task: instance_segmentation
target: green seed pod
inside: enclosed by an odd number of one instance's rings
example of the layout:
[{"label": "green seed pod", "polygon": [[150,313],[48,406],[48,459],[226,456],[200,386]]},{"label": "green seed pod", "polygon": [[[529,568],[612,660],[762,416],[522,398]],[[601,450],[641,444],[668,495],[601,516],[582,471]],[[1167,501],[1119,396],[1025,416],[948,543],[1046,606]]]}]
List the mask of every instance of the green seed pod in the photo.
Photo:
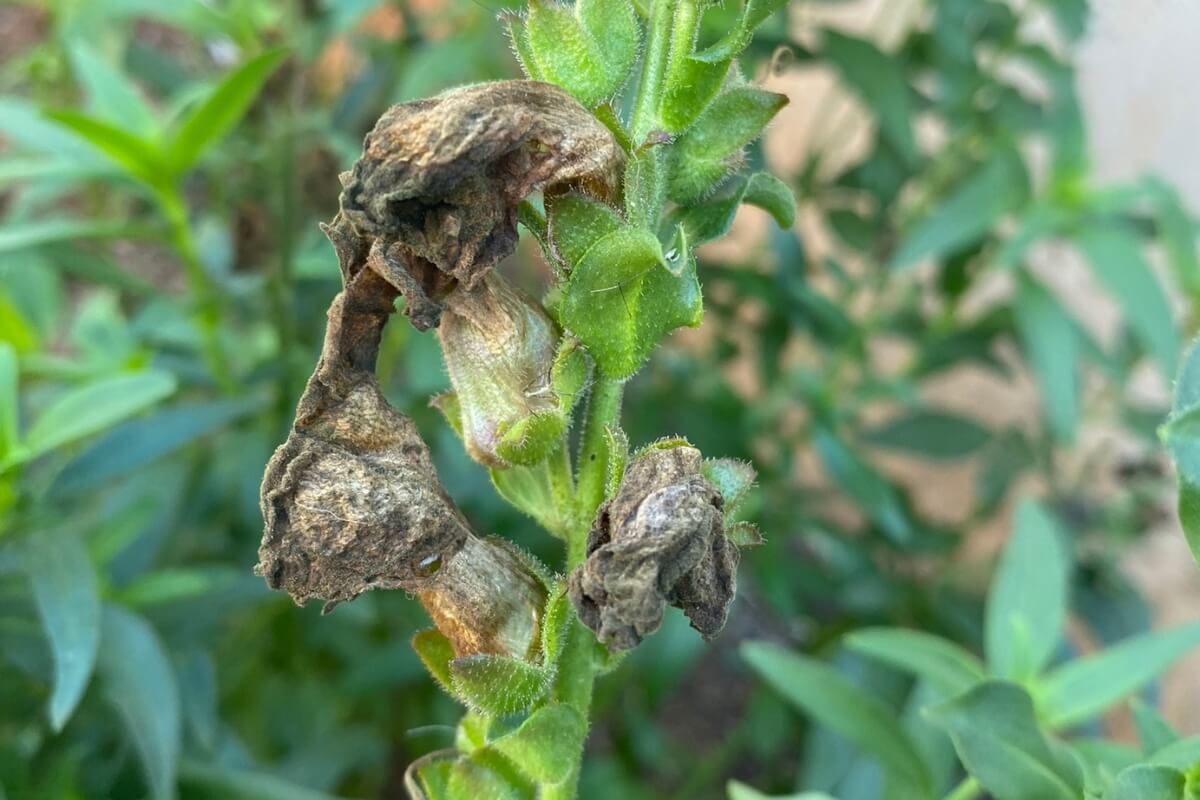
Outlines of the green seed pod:
[{"label": "green seed pod", "polygon": [[475,461],[495,469],[515,464],[533,464],[545,459],[566,428],[566,418],[552,380],[558,336],[553,322],[537,302],[492,272],[473,290],[460,289],[448,297],[438,332],[445,363],[459,403],[462,433],[467,452]]}]

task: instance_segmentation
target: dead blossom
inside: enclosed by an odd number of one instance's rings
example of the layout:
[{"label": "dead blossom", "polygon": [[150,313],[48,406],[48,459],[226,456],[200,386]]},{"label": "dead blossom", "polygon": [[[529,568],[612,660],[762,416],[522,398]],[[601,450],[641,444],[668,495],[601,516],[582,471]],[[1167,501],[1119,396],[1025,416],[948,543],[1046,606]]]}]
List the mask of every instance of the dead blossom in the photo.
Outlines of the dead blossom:
[{"label": "dead blossom", "polygon": [[667,604],[680,608],[707,640],[715,636],[723,627],[734,592],[738,552],[724,535],[721,493],[701,476],[701,453],[693,447],[679,446],[665,449],[652,448],[631,462],[615,495],[600,507],[589,535],[586,560],[570,577],[570,595],[581,621],[612,649],[630,649],[659,627]]},{"label": "dead blossom", "polygon": [[531,192],[575,185],[603,194],[616,183],[623,155],[608,129],[560,87],[535,81],[517,80],[466,86],[432,98],[392,106],[366,137],[363,155],[343,177],[340,218],[378,254],[376,267],[405,297],[412,324],[421,330],[437,326],[445,296],[457,286],[473,288],[484,274],[515,249],[517,206]]}]

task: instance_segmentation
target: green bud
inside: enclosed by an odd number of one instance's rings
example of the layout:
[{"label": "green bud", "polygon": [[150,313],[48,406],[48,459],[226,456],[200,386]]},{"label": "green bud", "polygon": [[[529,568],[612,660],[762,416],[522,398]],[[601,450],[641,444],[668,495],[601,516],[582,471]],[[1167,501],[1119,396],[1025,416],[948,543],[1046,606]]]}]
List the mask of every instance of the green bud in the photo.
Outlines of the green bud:
[{"label": "green bud", "polygon": [[695,122],[672,147],[668,196],[676,202],[687,205],[700,200],[726,176],[736,164],[741,149],[760,135],[767,124],[788,101],[786,96],[747,86],[739,86],[722,92],[700,115]]},{"label": "green bud", "polygon": [[624,83],[636,59],[640,41],[640,29],[630,0],[577,0],[573,8],[550,0],[531,0],[523,26],[510,18],[508,31],[516,54],[529,77],[562,86],[588,108],[595,108],[615,95]]},{"label": "green bud", "polygon": [[558,336],[554,324],[539,304],[493,271],[473,290],[462,289],[449,296],[438,332],[445,363],[459,403],[461,431],[467,451],[475,461],[493,468],[503,468],[513,464],[534,464],[545,458],[565,431],[567,421],[551,382]]}]

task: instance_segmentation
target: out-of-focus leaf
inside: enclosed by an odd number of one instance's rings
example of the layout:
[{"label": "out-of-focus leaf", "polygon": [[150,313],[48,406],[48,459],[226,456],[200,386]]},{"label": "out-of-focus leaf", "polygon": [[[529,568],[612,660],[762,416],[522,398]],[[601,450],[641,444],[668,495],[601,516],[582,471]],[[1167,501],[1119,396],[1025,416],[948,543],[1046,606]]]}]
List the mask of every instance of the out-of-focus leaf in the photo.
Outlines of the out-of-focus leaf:
[{"label": "out-of-focus leaf", "polygon": [[1162,631],[1149,632],[1098,652],[1088,657],[1070,662],[1054,670],[1039,683],[1038,700],[1042,715],[1055,727],[1067,727],[1093,717],[1151,681],[1179,658],[1200,644],[1200,623]]},{"label": "out-of-focus leaf", "polygon": [[47,111],[48,118],[78,135],[120,166],[132,177],[152,188],[163,188],[169,176],[169,165],[161,151],[155,143],[140,137],[124,129],[98,119],[69,110]]},{"label": "out-of-focus leaf", "polygon": [[1168,262],[1180,286],[1192,296],[1200,295],[1200,257],[1196,245],[1196,223],[1184,206],[1177,192],[1171,185],[1160,179],[1152,177],[1143,181],[1144,189],[1149,196],[1156,212],[1162,240]]},{"label": "out-of-focus leaf", "polygon": [[152,135],[157,127],[156,120],[130,79],[120,73],[107,61],[99,56],[83,38],[71,40],[66,49],[77,81],[84,87],[88,97],[91,112],[97,116],[122,127],[129,132],[143,136]]},{"label": "out-of-focus leaf", "polygon": [[0,228],[0,253],[14,251],[57,242],[91,238],[134,237],[142,235],[147,232],[145,228],[120,221],[60,219],[45,219],[36,221],[29,221]]},{"label": "out-of-focus leaf", "polygon": [[1090,263],[1093,271],[1121,306],[1128,323],[1145,349],[1155,359],[1166,376],[1175,375],[1179,344],[1171,309],[1161,285],[1147,262],[1134,233],[1117,224],[1092,225],[1076,237],[1080,248]]},{"label": "out-of-focus leaf", "polygon": [[102,619],[102,640],[97,669],[103,684],[105,697],[119,713],[140,756],[150,796],[156,800],[168,800],[173,797],[181,744],[181,720],[179,695],[174,674],[161,644],[152,627],[141,617],[115,606],[105,606]]},{"label": "out-of-focus leaf", "polygon": [[179,766],[179,783],[189,791],[186,796],[214,800],[339,800],[336,796],[306,788],[287,781],[271,774],[202,763],[189,759],[183,759]]},{"label": "out-of-focus leaf", "polygon": [[987,663],[994,675],[1024,681],[1037,674],[1053,653],[1061,638],[1066,612],[1070,559],[1056,522],[1042,507],[1031,501],[1025,501],[1017,509],[1014,526],[988,594],[985,625]]},{"label": "out-of-focus leaf", "polygon": [[95,665],[100,641],[100,602],[96,578],[86,549],[78,537],[61,530],[35,530],[24,542],[24,559],[43,629],[54,658],[53,688],[48,708],[51,727],[60,732],[82,697]]},{"label": "out-of-focus leaf", "polygon": [[171,394],[176,388],[175,378],[169,373],[153,370],[144,372],[119,375],[99,379],[91,383],[69,390],[48,406],[31,425],[20,452],[21,460],[28,460],[75,440],[95,433],[148,407]]},{"label": "out-of-focus leaf", "polygon": [[1181,366],[1176,382],[1171,416],[1160,432],[1176,466],[1179,490],[1178,513],[1186,539],[1197,562],[1200,563],[1200,426],[1194,425],[1189,420],[1200,419],[1200,342],[1194,342],[1189,349]]},{"label": "out-of-focus leaf", "polygon": [[939,459],[956,459],[968,456],[988,442],[990,435],[988,430],[970,418],[948,412],[929,409],[920,409],[905,414],[878,427],[868,430],[864,435],[865,441],[876,446]]},{"label": "out-of-focus leaf", "polygon": [[1179,739],[1178,734],[1157,711],[1139,698],[1135,696],[1130,703],[1133,719],[1143,751],[1148,755],[1165,747]]},{"label": "out-of-focus leaf", "polygon": [[803,792],[786,795],[767,795],[745,784],[735,780],[730,780],[726,786],[728,800],[835,800],[831,796],[822,792]]},{"label": "out-of-focus leaf", "polygon": [[1188,737],[1174,742],[1155,752],[1150,759],[1150,763],[1155,764],[1174,767],[1178,769],[1190,769],[1200,762],[1200,737]]},{"label": "out-of-focus leaf", "polygon": [[1039,384],[1041,405],[1050,431],[1062,442],[1070,443],[1074,438],[1078,424],[1079,389],[1077,363],[1080,345],[1076,329],[1068,315],[1048,292],[1030,278],[1022,276],[1019,280],[1014,309],[1014,319],[1023,346]]},{"label": "out-of-focus leaf", "polygon": [[1111,789],[1104,794],[1104,800],[1188,800],[1185,794],[1185,776],[1179,771],[1170,767],[1144,764],[1139,764],[1127,768],[1118,775]]},{"label": "out-of-focus leaf", "polygon": [[740,646],[741,656],[763,680],[797,708],[843,736],[881,764],[895,779],[902,782],[916,798],[930,795],[930,781],[920,756],[892,710],[879,699],[851,683],[824,664],[765,642],[748,642]]},{"label": "out-of-focus leaf", "polygon": [[909,164],[915,162],[919,154],[911,125],[912,112],[904,70],[895,58],[881,51],[874,43],[830,30],[825,30],[821,54],[829,60],[845,82],[876,113],[885,136]]},{"label": "out-of-focus leaf", "polygon": [[16,352],[8,342],[0,341],[0,463],[5,462],[12,451],[18,447],[20,441],[19,426],[19,376]]},{"label": "out-of-focus leaf", "polygon": [[166,149],[166,162],[173,175],[179,175],[189,170],[212,144],[231,130],[243,117],[266,81],[286,55],[285,49],[273,49],[250,59],[224,77],[211,94],[181,121],[177,130],[171,137]]},{"label": "out-of-focus leaf", "polygon": [[903,545],[911,542],[914,536],[912,522],[902,504],[895,488],[858,456],[851,451],[828,430],[819,429],[813,437],[814,448],[831,477],[872,519],[894,543]]},{"label": "out-of-focus leaf", "polygon": [[891,628],[864,628],[849,634],[845,640],[846,647],[925,680],[947,697],[959,695],[986,678],[982,663],[972,654],[949,640],[925,632]]},{"label": "out-of-focus leaf", "polygon": [[1076,800],[1082,796],[1082,775],[1073,757],[1061,744],[1048,738],[1038,729],[1031,699],[1021,687],[1001,681],[987,681],[961,696],[929,710],[929,717],[949,732],[960,758],[967,769],[997,800],[1026,800],[1033,798]]},{"label": "out-of-focus leaf", "polygon": [[927,258],[938,258],[981,237],[993,228],[1003,215],[1016,209],[1025,199],[1029,190],[1029,178],[1019,154],[1008,149],[997,152],[986,162],[968,174],[960,185],[909,230],[888,262],[891,268],[909,267]]},{"label": "out-of-focus leaf", "polygon": [[261,399],[251,397],[186,404],[160,410],[141,418],[123,423],[98,438],[65,467],[58,477],[53,488],[56,493],[75,494],[93,489],[118,477],[143,467],[190,443],[220,430],[230,423],[261,407]]}]

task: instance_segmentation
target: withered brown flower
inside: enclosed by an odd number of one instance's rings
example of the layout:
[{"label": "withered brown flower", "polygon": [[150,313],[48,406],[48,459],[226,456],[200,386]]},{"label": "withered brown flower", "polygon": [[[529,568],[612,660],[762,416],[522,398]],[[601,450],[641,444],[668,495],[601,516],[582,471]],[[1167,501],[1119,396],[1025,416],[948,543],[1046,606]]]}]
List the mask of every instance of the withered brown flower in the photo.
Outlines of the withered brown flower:
[{"label": "withered brown flower", "polygon": [[586,561],[570,575],[570,596],[581,621],[612,649],[629,650],[660,626],[667,603],[681,609],[707,640],[722,630],[735,589],[738,549],[724,536],[722,502],[719,490],[701,476],[702,454],[691,446],[651,448],[631,462],[615,495],[600,507],[589,535]]},{"label": "withered brown flower", "polygon": [[593,191],[606,192],[616,181],[623,154],[608,129],[560,87],[535,81],[517,80],[460,87],[433,98],[398,104],[387,111],[366,138],[363,155],[343,177],[340,218],[378,253],[373,266],[405,296],[411,323],[420,330],[437,326],[444,296],[458,285],[473,289],[481,277],[516,248],[516,206],[531,192],[560,185],[583,185]]}]

